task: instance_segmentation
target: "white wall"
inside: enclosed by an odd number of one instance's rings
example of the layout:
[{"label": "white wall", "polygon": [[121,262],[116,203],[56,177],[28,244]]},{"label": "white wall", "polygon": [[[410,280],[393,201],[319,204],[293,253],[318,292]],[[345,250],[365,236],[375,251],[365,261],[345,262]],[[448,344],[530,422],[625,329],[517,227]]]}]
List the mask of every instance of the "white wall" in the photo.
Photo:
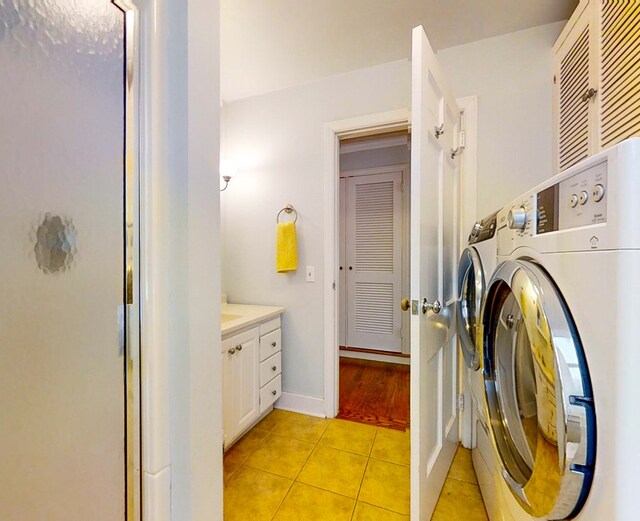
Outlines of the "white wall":
[{"label": "white wall", "polygon": [[500,208],[522,193],[552,175],[552,99],[553,77],[551,48],[564,26],[563,21],[440,51],[438,57],[456,97],[477,95],[479,107],[478,120],[478,217],[482,217]]},{"label": "white wall", "polygon": [[[287,306],[283,324],[283,389],[288,392],[318,397],[323,396],[322,306],[324,277],[322,272],[323,232],[322,128],[324,123],[360,115],[410,107],[411,64],[404,60],[331,78],[262,96],[240,100],[224,106],[222,156],[240,162],[239,175],[222,195],[223,271],[223,288],[233,302],[275,304]],[[442,51],[438,54],[456,97],[477,95],[479,100],[478,207],[480,216],[493,211],[551,174],[551,47],[563,23],[543,26]],[[299,210],[299,271],[292,275],[276,275],[274,265],[275,214],[288,202]],[[316,283],[304,283],[304,265],[316,265]]]},{"label": "white wall", "polygon": [[[283,305],[287,308],[283,321],[283,389],[287,392],[316,397],[323,396],[323,234],[323,125],[328,122],[365,114],[407,108],[410,102],[410,73],[406,60],[332,77],[306,85],[224,105],[223,157],[240,162],[239,172],[222,196],[223,242],[223,287],[231,302]],[[299,270],[292,274],[276,274],[275,269],[275,231],[276,213],[290,202],[299,212],[298,226]],[[304,265],[316,266],[316,283],[304,283]]]}]

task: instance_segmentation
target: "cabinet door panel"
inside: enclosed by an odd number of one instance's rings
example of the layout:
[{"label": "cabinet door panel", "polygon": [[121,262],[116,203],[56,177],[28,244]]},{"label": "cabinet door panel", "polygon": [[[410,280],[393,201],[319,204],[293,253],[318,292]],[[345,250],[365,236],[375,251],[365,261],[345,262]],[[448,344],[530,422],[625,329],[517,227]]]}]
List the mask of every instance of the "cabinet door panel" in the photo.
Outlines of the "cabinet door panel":
[{"label": "cabinet door panel", "polygon": [[591,84],[590,59],[590,25],[586,16],[575,25],[568,37],[558,51],[559,69],[556,74],[558,125],[557,130],[558,164],[560,171],[564,170],[584,159],[591,153],[592,140],[590,134],[590,113],[593,102],[591,98],[583,98],[589,90]]},{"label": "cabinet door panel", "polygon": [[640,4],[636,2],[622,3],[604,2],[602,7],[601,76],[601,144],[604,149],[616,144],[629,137],[640,135],[640,90],[638,86],[640,79]]},{"label": "cabinet door panel", "polygon": [[[257,334],[250,339],[243,341],[236,349],[234,364],[234,390],[236,401],[237,425],[239,432],[248,427],[259,414],[259,364],[258,360],[259,344],[259,338]],[[240,346],[241,350],[237,351]]]}]

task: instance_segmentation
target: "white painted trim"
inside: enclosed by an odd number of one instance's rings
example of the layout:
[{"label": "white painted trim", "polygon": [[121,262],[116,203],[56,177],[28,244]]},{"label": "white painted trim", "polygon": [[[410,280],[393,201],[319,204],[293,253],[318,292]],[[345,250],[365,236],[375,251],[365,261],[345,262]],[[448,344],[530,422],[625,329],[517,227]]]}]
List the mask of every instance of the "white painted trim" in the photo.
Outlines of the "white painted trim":
[{"label": "white painted trim", "polygon": [[355,351],[350,351],[340,350],[339,353],[340,358],[348,358],[383,362],[401,365],[410,365],[410,357],[401,357],[389,355],[372,353]]},{"label": "white painted trim", "polygon": [[[375,167],[351,170],[340,171],[339,176],[341,178],[355,177],[362,176],[372,175],[383,174],[395,169],[399,170],[408,171],[410,164],[408,163],[400,163],[391,165],[379,167]],[[403,175],[403,181],[407,181],[406,180]]]},{"label": "white painted trim", "polygon": [[364,141],[353,142],[349,143],[349,142],[342,144],[340,148],[340,154],[346,154],[363,151],[399,146],[406,146],[408,143],[408,136],[402,136],[384,137],[376,139],[368,139]]},{"label": "white painted trim", "polygon": [[[477,162],[478,140],[478,100],[476,96],[469,96],[457,100],[459,107],[464,115],[464,128],[466,135],[466,146],[461,156],[460,173],[461,171],[459,202],[459,251],[462,252],[467,245],[469,232],[478,218],[477,211]],[[465,408],[459,416],[459,429],[461,441],[464,447],[471,448],[474,443],[474,428],[475,420],[473,416],[473,400],[467,377],[467,370],[463,356],[458,356],[458,392],[464,395]]]},{"label": "white painted trim", "polygon": [[325,410],[325,401],[321,398],[291,393],[283,392],[275,404],[274,408],[308,415],[322,418],[326,417]]},{"label": "white painted trim", "polygon": [[356,137],[406,129],[411,123],[410,112],[406,109],[368,115],[327,123],[324,128],[324,246],[324,401],[325,415],[330,418],[336,416],[338,411],[338,293],[334,286],[338,279],[338,227],[339,147],[339,138]]}]

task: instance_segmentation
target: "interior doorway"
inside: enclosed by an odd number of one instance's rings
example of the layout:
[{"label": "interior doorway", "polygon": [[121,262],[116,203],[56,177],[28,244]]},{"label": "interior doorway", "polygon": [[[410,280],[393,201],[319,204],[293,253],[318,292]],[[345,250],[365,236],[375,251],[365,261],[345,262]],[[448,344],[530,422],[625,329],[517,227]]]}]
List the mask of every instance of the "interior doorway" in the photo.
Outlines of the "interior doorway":
[{"label": "interior doorway", "polygon": [[338,289],[339,405],[338,418],[404,430],[409,426],[409,313],[404,313],[399,304],[409,289],[410,138],[408,128],[400,130],[340,140],[338,190],[339,194],[338,235],[339,277],[337,283]]}]

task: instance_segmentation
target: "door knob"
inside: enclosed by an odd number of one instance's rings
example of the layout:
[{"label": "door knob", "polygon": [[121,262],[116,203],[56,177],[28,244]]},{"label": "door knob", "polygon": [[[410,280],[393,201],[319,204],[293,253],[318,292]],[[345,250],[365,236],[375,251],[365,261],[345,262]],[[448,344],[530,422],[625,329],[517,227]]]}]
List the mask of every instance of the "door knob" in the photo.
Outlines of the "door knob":
[{"label": "door knob", "polygon": [[404,297],[401,301],[401,304],[400,304],[402,311],[408,311],[410,308],[411,304],[409,299],[405,298]]},{"label": "door knob", "polygon": [[232,355],[236,352],[235,348],[231,347],[233,348],[228,349],[228,353]]},{"label": "door knob", "polygon": [[425,297],[422,302],[422,310],[423,314],[427,314],[428,310],[435,314],[437,314],[441,311],[442,307],[440,301],[436,299],[433,303],[429,303],[427,299]]},{"label": "door knob", "polygon": [[243,347],[242,345],[238,345],[237,347],[236,345],[236,350],[238,351],[242,351]]}]

